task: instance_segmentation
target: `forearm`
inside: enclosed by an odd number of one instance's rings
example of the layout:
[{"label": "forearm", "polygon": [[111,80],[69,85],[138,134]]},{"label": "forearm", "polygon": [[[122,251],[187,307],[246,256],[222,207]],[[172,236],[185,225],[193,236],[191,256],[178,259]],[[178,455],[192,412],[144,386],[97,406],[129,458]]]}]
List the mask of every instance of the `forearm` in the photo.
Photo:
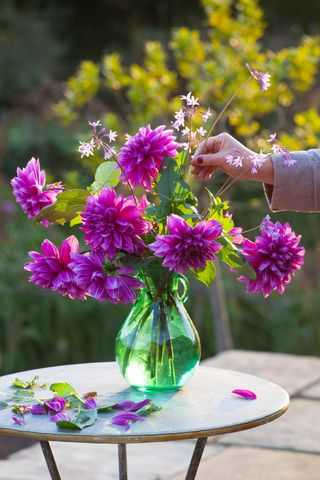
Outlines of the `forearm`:
[{"label": "forearm", "polygon": [[282,154],[275,154],[271,156],[273,165],[274,177],[273,186],[269,181],[264,181],[265,185],[265,191],[271,210],[312,211],[320,211],[320,150],[312,150],[297,152],[290,152],[296,163],[291,166],[285,166]]}]

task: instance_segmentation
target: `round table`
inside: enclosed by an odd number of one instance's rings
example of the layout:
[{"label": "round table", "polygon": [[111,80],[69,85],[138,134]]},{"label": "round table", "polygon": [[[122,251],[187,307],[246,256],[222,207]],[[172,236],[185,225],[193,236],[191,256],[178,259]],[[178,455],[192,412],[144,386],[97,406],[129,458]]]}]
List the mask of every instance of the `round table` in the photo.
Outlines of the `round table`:
[{"label": "round table", "polygon": [[[80,431],[66,430],[60,429],[45,416],[37,416],[27,415],[24,426],[15,425],[12,421],[12,412],[8,409],[0,410],[0,435],[17,436],[39,440],[47,463],[51,478],[57,480],[61,478],[48,441],[96,443],[118,443],[119,480],[127,480],[126,443],[157,442],[186,439],[198,439],[196,444],[185,480],[191,480],[195,478],[204,448],[208,437],[252,428],[274,420],[280,416],[287,410],[289,403],[289,396],[281,387],[264,379],[234,371],[199,366],[194,376],[184,388],[177,392],[145,393],[129,387],[121,375],[115,362],[58,366],[22,372],[0,377],[0,392],[4,394],[12,392],[11,382],[16,378],[29,381],[37,374],[40,378],[40,383],[52,384],[58,382],[68,382],[81,394],[93,391],[98,392],[98,400],[103,397],[103,404],[112,404],[127,400],[139,401],[145,398],[151,398],[156,405],[161,406],[161,410],[146,418],[144,422],[132,423],[129,431],[124,432],[122,428],[112,425],[110,421],[111,414],[99,414],[98,419],[93,425]],[[230,393],[236,388],[253,390],[257,396],[257,400],[247,400]]]}]

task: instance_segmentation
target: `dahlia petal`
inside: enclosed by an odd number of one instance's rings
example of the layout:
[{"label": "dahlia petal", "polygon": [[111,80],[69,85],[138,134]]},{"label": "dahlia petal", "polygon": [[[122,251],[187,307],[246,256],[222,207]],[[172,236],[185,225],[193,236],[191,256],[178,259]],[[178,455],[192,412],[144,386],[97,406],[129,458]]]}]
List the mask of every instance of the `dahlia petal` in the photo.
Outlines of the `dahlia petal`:
[{"label": "dahlia petal", "polygon": [[242,397],[246,399],[248,399],[252,400],[257,398],[256,394],[252,391],[247,389],[235,389],[230,393],[233,393]]}]

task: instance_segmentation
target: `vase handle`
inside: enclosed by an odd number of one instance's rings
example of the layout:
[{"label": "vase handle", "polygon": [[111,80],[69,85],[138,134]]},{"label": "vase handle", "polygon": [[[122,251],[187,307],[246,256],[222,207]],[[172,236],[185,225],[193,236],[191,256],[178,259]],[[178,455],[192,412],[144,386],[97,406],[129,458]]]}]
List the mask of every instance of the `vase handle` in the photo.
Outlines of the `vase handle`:
[{"label": "vase handle", "polygon": [[178,297],[181,302],[184,304],[188,297],[188,280],[184,275],[180,274],[179,277],[179,283],[180,281],[183,287],[183,290],[181,294],[179,293],[178,292]]}]

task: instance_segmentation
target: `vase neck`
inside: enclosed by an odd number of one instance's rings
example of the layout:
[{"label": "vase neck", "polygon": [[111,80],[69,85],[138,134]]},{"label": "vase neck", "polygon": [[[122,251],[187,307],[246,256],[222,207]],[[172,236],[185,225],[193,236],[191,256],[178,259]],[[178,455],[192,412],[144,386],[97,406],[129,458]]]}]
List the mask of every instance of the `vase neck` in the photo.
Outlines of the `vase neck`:
[{"label": "vase neck", "polygon": [[178,293],[179,281],[181,277],[178,273],[172,272],[165,268],[157,266],[158,267],[151,267],[145,268],[140,270],[139,275],[145,286],[143,290],[148,294],[151,299],[155,301],[157,300],[164,299],[164,300],[172,296],[176,296]]}]

